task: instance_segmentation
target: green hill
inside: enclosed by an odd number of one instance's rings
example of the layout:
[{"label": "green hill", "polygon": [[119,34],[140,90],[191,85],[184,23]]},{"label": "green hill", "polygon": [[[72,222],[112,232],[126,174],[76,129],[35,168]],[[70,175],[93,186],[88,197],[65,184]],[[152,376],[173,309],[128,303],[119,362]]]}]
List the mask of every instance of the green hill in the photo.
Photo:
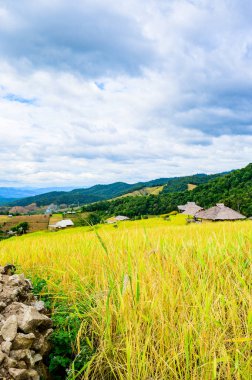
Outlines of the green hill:
[{"label": "green hill", "polygon": [[201,184],[208,183],[210,180],[218,178],[228,173],[226,172],[222,173],[212,175],[200,174],[189,176],[184,177],[180,177],[169,180],[164,188],[163,192],[165,193],[169,193],[183,191],[187,190],[187,185],[190,184],[188,183],[197,185],[197,186]]},{"label": "green hill", "polygon": [[188,183],[193,183],[198,184],[207,182],[213,178],[224,175],[222,173],[213,175],[198,174],[190,176],[167,178],[161,178],[145,182],[139,182],[134,184],[130,184],[122,182],[118,182],[106,185],[96,185],[92,187],[84,189],[77,189],[70,191],[54,191],[43,194],[28,197],[13,201],[14,202],[8,203],[12,206],[26,206],[32,203],[36,203],[39,206],[44,206],[53,203],[58,205],[61,204],[87,204],[115,198],[130,193],[136,196],[135,192],[139,191],[138,195],[145,195],[145,188],[165,186],[163,192],[171,192],[185,190]]},{"label": "green hill", "polygon": [[204,208],[207,208],[219,202],[223,202],[226,205],[248,216],[252,215],[252,163],[244,168],[216,178],[212,178],[208,183],[199,184],[198,187],[191,191],[170,192],[165,188],[158,196],[151,195],[139,197],[131,197],[121,198],[108,202],[100,202],[90,205],[84,207],[85,211],[106,213],[106,215],[122,214],[131,217],[148,214],[152,215],[163,214],[176,210],[178,205],[186,203],[188,201],[194,201]]}]

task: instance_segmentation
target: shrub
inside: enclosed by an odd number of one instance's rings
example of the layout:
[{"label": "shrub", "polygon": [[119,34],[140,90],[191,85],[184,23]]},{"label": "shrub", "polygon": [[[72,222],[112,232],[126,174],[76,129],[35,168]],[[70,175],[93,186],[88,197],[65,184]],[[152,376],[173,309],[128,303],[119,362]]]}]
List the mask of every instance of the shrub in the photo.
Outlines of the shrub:
[{"label": "shrub", "polygon": [[77,379],[75,374],[82,369],[85,364],[91,359],[93,352],[87,342],[82,341],[79,354],[75,356],[75,346],[76,340],[82,321],[76,314],[76,309],[65,300],[64,299],[64,294],[58,294],[57,298],[53,299],[48,292],[47,283],[44,279],[37,277],[33,280],[33,293],[45,302],[46,308],[50,310],[51,315],[50,316],[53,322],[54,330],[50,338],[52,348],[48,358],[47,359],[47,364],[51,375],[54,380],[59,380],[66,379],[71,380],[72,378]]}]

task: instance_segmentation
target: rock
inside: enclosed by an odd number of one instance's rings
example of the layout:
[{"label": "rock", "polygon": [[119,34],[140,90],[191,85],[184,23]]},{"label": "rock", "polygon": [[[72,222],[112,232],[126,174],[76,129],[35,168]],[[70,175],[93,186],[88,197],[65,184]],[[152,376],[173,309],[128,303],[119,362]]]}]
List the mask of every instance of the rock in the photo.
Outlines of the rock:
[{"label": "rock", "polygon": [[7,363],[9,368],[16,367],[18,363],[17,360],[13,359],[14,358],[7,357]]},{"label": "rock", "polygon": [[0,311],[1,311],[7,306],[6,303],[2,302],[0,302]]},{"label": "rock", "polygon": [[23,380],[28,379],[30,378],[26,377],[27,376],[27,372],[26,369],[22,369],[10,368],[9,370],[9,374],[16,380]]},{"label": "rock", "polygon": [[1,334],[4,340],[10,342],[14,340],[15,338],[16,337],[18,324],[17,323],[17,317],[14,315],[12,315],[5,321],[1,329]]},{"label": "rock", "polygon": [[17,334],[13,342],[12,350],[13,348],[13,350],[30,348],[32,345],[35,338],[35,336],[33,333],[25,334],[21,333],[17,333]]},{"label": "rock", "polygon": [[18,361],[22,360],[26,358],[27,354],[28,351],[26,350],[20,349],[18,350],[11,350],[10,353],[10,358],[12,358]]},{"label": "rock", "polygon": [[2,268],[1,273],[7,275],[12,275],[14,272],[15,274],[16,268],[15,266],[11,264],[8,264],[3,267],[5,268]]},{"label": "rock", "polygon": [[40,311],[45,311],[45,305],[43,301],[36,301],[32,303],[32,305],[37,311],[42,312]]},{"label": "rock", "polygon": [[40,375],[39,377],[38,372],[32,369],[31,369],[27,371],[27,375],[29,376],[29,379],[34,380],[40,380]]},{"label": "rock", "polygon": [[48,317],[44,315],[39,313],[35,308],[31,306],[27,306],[25,309],[23,316],[18,320],[18,325],[20,329],[26,333],[28,333],[40,328],[42,330],[49,329],[52,325],[52,321]]},{"label": "rock", "polygon": [[25,279],[26,284],[28,288],[29,289],[33,289],[33,287],[31,281],[29,279]]},{"label": "rock", "polygon": [[0,353],[0,365],[6,357],[6,353],[5,355],[1,350]]},{"label": "rock", "polygon": [[19,361],[16,366],[17,368],[22,369],[27,369],[27,365],[26,365],[25,361]]},{"label": "rock", "polygon": [[0,380],[38,380],[42,379],[47,380],[50,378],[48,370],[44,362],[45,355],[49,353],[50,348],[49,337],[52,331],[52,321],[46,315],[46,311],[44,303],[38,300],[31,291],[32,286],[29,280],[26,280],[24,276],[13,274],[15,267],[10,264],[4,267],[0,267]]},{"label": "rock", "polygon": [[23,281],[21,280],[20,276],[15,274],[16,275],[9,276],[8,283],[8,285],[14,286],[18,286],[23,285]]},{"label": "rock", "polygon": [[1,345],[1,348],[4,353],[9,354],[12,346],[12,343],[9,341],[3,341]]},{"label": "rock", "polygon": [[53,330],[54,329],[49,329],[47,330],[41,334],[39,333],[35,333],[36,338],[35,339],[33,343],[32,348],[37,351],[41,349],[42,355],[46,354],[49,350],[50,349],[50,345],[48,339],[48,337],[52,334]]},{"label": "rock", "polygon": [[40,361],[42,361],[43,357],[39,354],[35,354],[33,357],[33,363],[35,364]]}]

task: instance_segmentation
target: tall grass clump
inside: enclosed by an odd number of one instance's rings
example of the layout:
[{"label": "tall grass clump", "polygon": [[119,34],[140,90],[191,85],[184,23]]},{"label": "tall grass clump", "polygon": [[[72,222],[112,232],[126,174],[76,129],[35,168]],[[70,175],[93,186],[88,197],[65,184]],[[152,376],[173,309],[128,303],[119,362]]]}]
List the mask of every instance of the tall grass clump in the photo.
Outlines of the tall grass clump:
[{"label": "tall grass clump", "polygon": [[[252,222],[218,223],[182,226],[171,225],[162,219],[151,219],[121,223],[117,229],[110,226],[100,226],[97,230],[87,227],[52,233],[37,233],[0,242],[0,263],[12,262],[20,266],[27,276],[33,279],[38,278],[46,280],[46,290],[42,296],[51,297],[52,313],[57,315],[60,305],[66,305],[70,316],[78,319],[78,328],[70,344],[76,360],[69,362],[67,378],[71,380],[76,379],[135,380],[188,379],[251,379],[252,367],[252,265],[251,260]],[[81,355],[86,348],[89,355]]]}]

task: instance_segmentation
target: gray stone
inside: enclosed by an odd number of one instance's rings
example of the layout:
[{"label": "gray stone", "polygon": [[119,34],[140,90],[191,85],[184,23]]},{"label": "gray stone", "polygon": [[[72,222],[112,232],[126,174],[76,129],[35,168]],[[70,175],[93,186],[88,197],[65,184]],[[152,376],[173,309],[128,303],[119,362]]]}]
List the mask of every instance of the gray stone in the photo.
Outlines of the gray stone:
[{"label": "gray stone", "polygon": [[31,380],[40,380],[40,376],[39,376],[38,372],[33,369],[31,369],[27,371],[27,374]]},{"label": "gray stone", "polygon": [[2,269],[0,266],[0,380],[38,380],[42,378],[46,379],[50,378],[47,367],[43,361],[43,357],[49,352],[50,346],[48,338],[52,331],[52,321],[44,314],[46,311],[44,303],[38,300],[30,291],[31,285],[29,281],[22,275],[13,275],[14,268],[11,264]]},{"label": "gray stone", "polygon": [[23,380],[28,379],[27,374],[27,373],[26,369],[22,369],[10,368],[9,370],[9,374],[16,380]]},{"label": "gray stone", "polygon": [[13,344],[12,349],[15,350],[22,349],[26,349],[31,347],[35,338],[35,336],[33,333],[25,334],[21,333],[17,333],[17,334],[13,342]]},{"label": "gray stone", "polygon": [[26,357],[30,355],[30,351],[26,349],[21,349],[17,350],[11,350],[10,353],[10,357],[18,361],[25,359]]},{"label": "gray stone", "polygon": [[35,365],[37,362],[42,361],[43,357],[39,354],[35,354],[32,359],[33,359],[33,364]]},{"label": "gray stone", "polygon": [[11,264],[6,264],[8,265],[5,265],[1,272],[3,274],[8,275],[12,275],[14,272],[15,274],[16,268],[15,266]]},{"label": "gray stone", "polygon": [[12,343],[13,342],[7,341],[3,341],[1,345],[1,348],[4,353],[9,354],[11,349]]},{"label": "gray stone", "polygon": [[6,356],[6,354],[4,354],[1,350],[0,353],[0,365],[2,363]]},{"label": "gray stone", "polygon": [[27,306],[24,311],[24,313],[22,317],[18,319],[18,325],[20,329],[26,333],[28,333],[40,328],[43,330],[50,328],[52,325],[52,321],[48,317],[44,315],[39,313],[35,308],[31,306]]},{"label": "gray stone", "polygon": [[19,361],[16,366],[17,368],[22,369],[27,369],[27,365],[26,365],[25,361]]},{"label": "gray stone", "polygon": [[32,303],[32,305],[36,310],[40,312],[40,311],[44,311],[45,309],[45,305],[43,301],[36,301]]},{"label": "gray stone", "polygon": [[6,303],[2,302],[0,302],[0,311],[1,311],[7,306]]},{"label": "gray stone", "polygon": [[7,363],[9,368],[16,367],[17,367],[18,362],[16,362],[18,361],[12,358],[8,357],[7,358]]},{"label": "gray stone", "polygon": [[1,329],[1,334],[4,340],[7,341],[13,341],[15,338],[16,337],[18,324],[17,323],[17,317],[14,315],[12,315],[5,321]]}]

